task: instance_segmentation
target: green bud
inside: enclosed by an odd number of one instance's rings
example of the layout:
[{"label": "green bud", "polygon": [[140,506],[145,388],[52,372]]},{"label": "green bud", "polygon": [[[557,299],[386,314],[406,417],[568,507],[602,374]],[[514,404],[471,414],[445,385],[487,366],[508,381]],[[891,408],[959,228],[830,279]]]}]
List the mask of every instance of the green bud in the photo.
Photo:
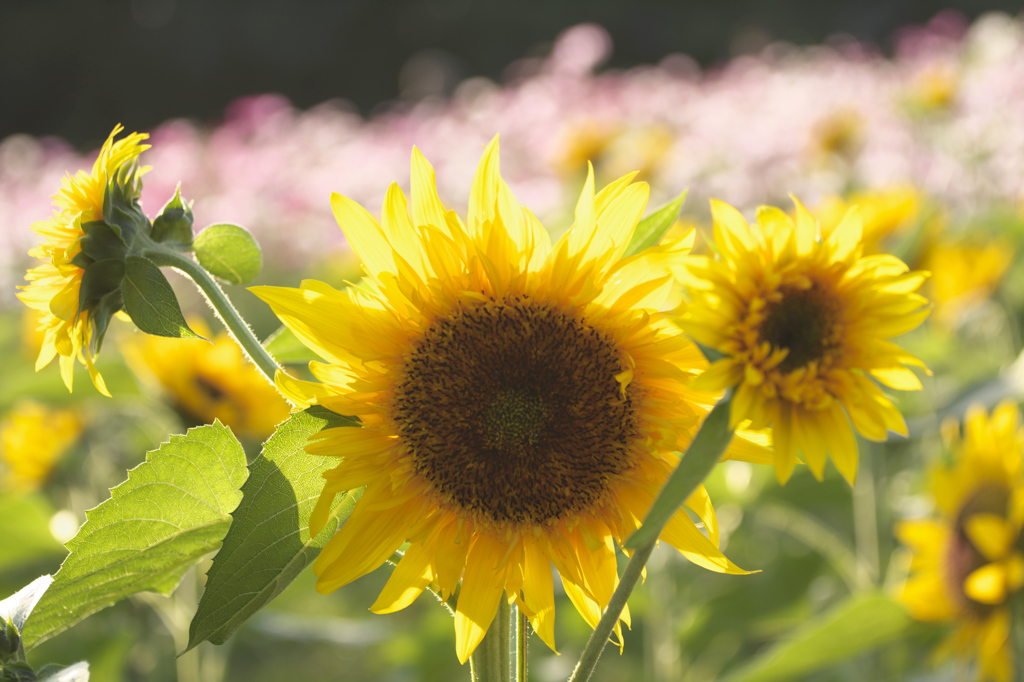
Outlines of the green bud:
[{"label": "green bud", "polygon": [[40,678],[29,664],[22,661],[13,663],[5,664],[2,668],[2,674],[0,674],[0,682],[36,682]]},{"label": "green bud", "polygon": [[10,619],[7,619],[0,628],[0,664],[6,664],[8,661],[17,660],[21,657],[21,638],[17,628]]},{"label": "green bud", "polygon": [[153,222],[152,238],[158,242],[169,242],[186,245],[192,244],[193,238],[193,213],[190,204],[182,200],[179,183],[173,198],[167,202]]}]

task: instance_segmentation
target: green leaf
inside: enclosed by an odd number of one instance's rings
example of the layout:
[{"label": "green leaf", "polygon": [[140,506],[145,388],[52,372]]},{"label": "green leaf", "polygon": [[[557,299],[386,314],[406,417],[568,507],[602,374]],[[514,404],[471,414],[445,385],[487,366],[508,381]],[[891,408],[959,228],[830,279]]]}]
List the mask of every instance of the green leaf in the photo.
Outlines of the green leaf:
[{"label": "green leaf", "polygon": [[912,622],[904,609],[887,596],[874,591],[855,595],[818,618],[805,624],[765,654],[728,677],[726,682],[779,682],[785,680],[804,679],[807,674],[846,660],[882,645],[892,643]]},{"label": "green leaf", "polygon": [[166,278],[157,266],[147,259],[136,256],[131,256],[126,259],[125,272],[122,288],[125,310],[139,329],[153,335],[180,338],[203,338],[191,330],[185,321],[173,290]]},{"label": "green leaf", "polygon": [[43,575],[13,595],[0,602],[0,623],[10,621],[19,632],[24,628],[25,623],[35,606],[53,582],[53,578],[49,575]]},{"label": "green leaf", "polygon": [[308,518],[324,484],[322,472],[337,465],[337,458],[309,455],[304,449],[310,436],[325,428],[349,426],[357,429],[358,421],[316,406],[291,416],[265,444],[262,455],[250,465],[250,474],[242,490],[243,500],[233,515],[233,523],[208,574],[207,585],[191,624],[187,651],[205,640],[221,645],[241,625],[286,588],[313,560],[341,523],[347,518],[360,494],[358,490],[345,495],[335,508],[326,528],[315,539],[309,535]]},{"label": "green leaf", "polygon": [[727,394],[708,414],[691,444],[656,499],[646,517],[641,528],[626,541],[624,548],[636,549],[647,545],[657,539],[665,525],[708,475],[719,460],[733,436],[733,430],[729,428],[729,417],[731,394]]},{"label": "green leaf", "polygon": [[232,284],[244,284],[255,278],[260,272],[262,265],[262,254],[259,245],[248,231],[239,226],[225,223],[212,225],[200,232],[193,242],[195,255],[200,264],[212,274]]},{"label": "green leaf", "polygon": [[656,245],[675,222],[682,206],[685,201],[688,191],[687,189],[675,199],[641,220],[637,226],[625,252],[624,257],[632,256],[652,246]]},{"label": "green leaf", "polygon": [[279,362],[289,364],[299,364],[323,360],[316,353],[303,344],[291,330],[282,325],[279,329],[272,333],[261,345]]},{"label": "green leaf", "polygon": [[111,498],[87,513],[87,521],[67,546],[71,552],[56,575],[53,584],[32,613],[23,636],[26,649],[60,633],[90,615],[142,590],[170,594],[186,571],[202,557],[218,548],[231,522],[230,514],[242,498],[240,487],[246,478],[245,453],[229,429],[218,423],[189,430],[186,436],[172,436],[169,441],[147,455],[146,461],[129,472],[128,480],[111,490]]},{"label": "green leaf", "polygon": [[39,682],[86,682],[90,679],[89,666],[88,661],[81,661],[70,666],[61,668],[60,666],[47,666],[40,670],[41,677]]}]

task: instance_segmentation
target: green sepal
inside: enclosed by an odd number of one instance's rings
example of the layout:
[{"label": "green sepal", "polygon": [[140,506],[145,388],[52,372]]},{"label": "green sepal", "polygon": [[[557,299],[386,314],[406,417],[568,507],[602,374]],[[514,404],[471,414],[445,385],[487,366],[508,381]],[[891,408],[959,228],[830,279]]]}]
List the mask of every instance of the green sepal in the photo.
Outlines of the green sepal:
[{"label": "green sepal", "polygon": [[99,353],[111,318],[118,312],[124,308],[123,292],[119,289],[109,293],[102,298],[92,314],[92,318],[94,326],[94,331],[90,341],[90,352],[94,355]]},{"label": "green sepal", "polygon": [[4,665],[0,674],[0,682],[36,682],[40,679],[37,674],[27,662],[22,661],[18,661]]},{"label": "green sepal", "polygon": [[147,233],[151,230],[151,225],[138,203],[138,190],[134,187],[135,179],[130,177],[126,180],[124,176],[126,168],[119,175],[107,183],[104,194],[103,219],[119,237],[126,247],[130,247],[134,241],[135,235],[141,231]]},{"label": "green sepal", "polygon": [[[103,221],[90,221],[81,225],[82,229],[85,234],[79,241],[81,251],[71,262],[85,269],[92,262],[112,259],[123,260],[127,254],[127,249],[118,228],[114,228]],[[89,261],[78,261],[83,254],[88,257]]]},{"label": "green sepal", "polygon": [[646,249],[656,245],[675,222],[689,191],[685,189],[676,199],[663,206],[640,221],[636,228],[623,256],[629,257],[637,254]]},{"label": "green sepal", "polygon": [[125,275],[125,262],[121,259],[106,259],[90,264],[83,272],[79,298],[79,313],[86,311],[93,312],[105,296],[120,289]]},{"label": "green sepal", "polygon": [[203,338],[189,328],[184,318],[172,287],[158,267],[146,258],[131,256],[125,260],[125,271],[122,289],[125,310],[132,320],[141,331],[154,335],[178,338]]},{"label": "green sepal", "polygon": [[197,261],[211,274],[232,284],[244,284],[255,278],[260,272],[262,265],[262,252],[252,234],[240,226],[224,223],[209,226],[197,235],[192,243]]},{"label": "green sepal", "polygon": [[17,661],[22,651],[20,631],[9,618],[5,622],[0,621],[0,658],[0,666],[13,659]]},{"label": "green sepal", "polygon": [[713,347],[701,343],[694,340],[693,341],[709,363],[713,363],[724,358],[728,357],[726,354]]},{"label": "green sepal", "polygon": [[168,242],[185,245],[190,245],[193,240],[193,214],[190,204],[182,200],[180,192],[181,187],[179,182],[173,198],[167,202],[153,221],[152,238],[158,242]]}]

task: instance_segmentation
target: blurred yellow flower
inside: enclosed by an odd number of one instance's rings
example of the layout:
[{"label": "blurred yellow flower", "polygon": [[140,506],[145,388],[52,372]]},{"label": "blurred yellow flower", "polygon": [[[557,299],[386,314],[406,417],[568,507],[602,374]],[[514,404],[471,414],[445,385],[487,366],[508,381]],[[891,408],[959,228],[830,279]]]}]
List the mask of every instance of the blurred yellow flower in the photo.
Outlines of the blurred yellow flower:
[{"label": "blurred yellow flower", "polygon": [[999,285],[1015,257],[1015,247],[1009,239],[996,238],[986,241],[970,238],[955,239],[940,237],[929,246],[923,258],[924,266],[934,274],[929,284],[929,293],[936,305],[936,320],[942,324],[955,325],[965,312],[990,297]]},{"label": "blurred yellow flower", "polygon": [[933,63],[922,69],[913,77],[905,96],[905,100],[912,113],[927,113],[946,110],[954,105],[960,89],[959,76],[955,67],[951,64]]},{"label": "blurred yellow flower", "polygon": [[889,237],[912,227],[921,214],[922,202],[920,194],[911,186],[893,186],[884,188],[852,193],[846,197],[830,196],[822,200],[812,211],[813,218],[818,219],[823,236],[827,238],[836,228],[853,205],[858,207],[863,225],[862,254],[869,255],[883,252],[881,243]]},{"label": "blurred yellow flower", "polygon": [[896,529],[897,537],[913,551],[911,574],[899,598],[918,620],[954,622],[956,630],[937,652],[940,656],[954,655],[978,658],[978,679],[1005,682],[1013,678],[1013,654],[1010,640],[1010,595],[1024,586],[1024,557],[1017,545],[1024,518],[1024,473],[1021,468],[1024,438],[1019,411],[1015,404],[1005,403],[996,408],[990,417],[980,408],[973,408],[967,415],[963,440],[955,424],[944,431],[956,461],[936,468],[932,474],[931,492],[940,514],[939,518],[901,522]]},{"label": "blurred yellow flower", "polygon": [[31,400],[21,400],[0,421],[0,459],[4,464],[3,488],[24,491],[34,490],[44,482],[58,460],[76,441],[82,432],[83,422],[76,412],[66,409],[50,408]]},{"label": "blurred yellow flower", "polygon": [[[53,196],[55,209],[51,218],[33,224],[32,230],[45,239],[41,244],[30,250],[28,254],[43,262],[25,274],[29,283],[17,297],[39,313],[38,328],[45,336],[36,364],[37,371],[49,363],[59,354],[62,379],[71,391],[76,358],[86,365],[96,388],[105,395],[110,395],[94,363],[100,337],[94,321],[95,308],[82,306],[81,293],[84,269],[75,262],[82,249],[81,241],[86,235],[82,225],[103,219],[104,200],[109,181],[121,175],[124,169],[133,167],[141,153],[150,146],[139,144],[149,136],[135,132],[115,142],[113,137],[123,129],[117,125],[102,147],[90,173],[81,170],[73,177],[65,176],[60,190]],[[128,184],[133,184],[148,168],[134,170]]]},{"label": "blurred yellow flower", "polygon": [[733,427],[748,419],[754,431],[772,426],[776,473],[782,483],[790,477],[799,453],[817,478],[822,478],[828,452],[841,474],[852,483],[857,471],[857,447],[851,425],[866,438],[883,441],[890,430],[906,435],[903,416],[872,379],[897,390],[921,389],[920,380],[907,366],[924,364],[886,339],[916,328],[930,313],[926,300],[915,292],[928,275],[910,271],[901,260],[887,255],[861,257],[861,220],[852,209],[824,241],[811,215],[796,201],[796,220],[774,207],[761,206],[752,225],[733,207],[713,199],[714,241],[721,259],[693,255],[689,262],[693,303],[680,323],[695,340],[725,355],[692,383],[695,388],[718,391],[736,387],[730,414]]},{"label": "blurred yellow flower", "polygon": [[609,122],[590,119],[584,119],[571,123],[563,132],[554,157],[551,162],[554,170],[564,176],[572,176],[586,171],[588,162],[598,158],[604,151],[619,132],[620,126]]},{"label": "blurred yellow flower", "polygon": [[[473,182],[466,223],[438,199],[434,170],[417,149],[412,152],[411,201],[393,184],[387,193],[380,223],[350,198],[332,195],[334,214],[368,273],[359,287],[341,291],[308,279],[299,289],[256,286],[253,290],[305,344],[330,362],[312,362],[309,369],[323,383],[301,382],[279,373],[278,383],[297,404],[317,403],[340,414],[357,415],[363,426],[328,429],[312,437],[308,452],[339,457],[309,521],[312,534],[323,528],[337,493],[366,486],[350,517],[315,560],[318,591],[328,593],[377,568],[407,541],[411,544],[371,610],[384,614],[407,607],[432,583],[446,598],[461,583],[455,617],[457,655],[464,663],[482,639],[504,598],[519,605],[542,640],[554,649],[555,602],[551,566],[558,570],[567,596],[591,626],[596,625],[617,583],[616,548],[636,530],[716,396],[689,389],[690,376],[706,364],[697,348],[659,311],[693,241],[693,232],[626,258],[624,252],[647,204],[649,188],[628,174],[596,193],[591,171],[577,204],[575,225],[555,244],[533,214],[519,204],[500,176],[497,138],[486,148]],[[743,573],[719,551],[717,519],[703,486],[686,504],[704,521],[707,537],[681,509],[660,536],[695,564],[718,572]],[[737,449],[757,449],[737,438]]]},{"label": "blurred yellow flower", "polygon": [[[174,405],[183,415],[201,424],[212,423],[216,418],[231,428],[237,436],[263,439],[269,436],[277,425],[289,417],[290,407],[277,391],[243,355],[241,350],[225,331],[215,337],[212,344],[202,340],[187,340],[147,335],[135,335],[125,343],[124,352],[134,371],[145,380],[155,379],[163,388]],[[200,335],[209,338],[212,334],[202,319],[188,319],[189,326]]]},{"label": "blurred yellow flower", "polygon": [[856,109],[839,109],[828,114],[816,122],[811,131],[811,155],[817,157],[837,157],[848,160],[854,160],[862,148],[864,133],[864,118]]}]

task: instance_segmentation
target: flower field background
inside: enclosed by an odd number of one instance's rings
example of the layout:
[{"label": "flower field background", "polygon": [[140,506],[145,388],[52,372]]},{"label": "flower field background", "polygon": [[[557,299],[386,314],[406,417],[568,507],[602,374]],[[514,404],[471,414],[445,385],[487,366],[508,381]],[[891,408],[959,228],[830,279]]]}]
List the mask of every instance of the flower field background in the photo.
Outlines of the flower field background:
[{"label": "flower field background", "polygon": [[[789,210],[795,195],[828,234],[853,204],[861,207],[864,255],[889,254],[930,275],[918,291],[934,306],[928,320],[897,342],[926,365],[920,391],[886,391],[907,421],[908,434],[874,442],[858,437],[860,471],[853,486],[830,463],[820,481],[802,464],[782,486],[771,467],[734,460],[718,464],[705,484],[717,510],[722,552],[753,575],[714,574],[689,563],[664,543],[653,552],[644,583],[632,594],[623,651],[605,651],[593,680],[974,680],[978,650],[966,646],[966,658],[935,654],[955,629],[978,614],[928,619],[904,587],[922,572],[922,539],[906,521],[937,517],[943,508],[932,470],[949,464],[972,435],[951,436],[970,409],[1024,400],[1024,145],[1024,22],[992,13],[970,23],[943,13],[928,24],[904,30],[891,57],[849,40],[804,49],[777,43],[706,71],[682,54],[630,70],[600,70],[612,48],[608,33],[594,23],[575,26],[560,35],[547,56],[521,60],[506,83],[474,78],[461,82],[450,97],[429,97],[365,117],[336,101],[300,111],[279,94],[249,96],[232,103],[217,126],[172,119],[149,131],[141,204],[151,216],[181,190],[201,226],[230,222],[249,229],[262,248],[263,268],[254,284],[296,287],[312,277],[340,289],[357,284],[363,273],[332,213],[330,192],[339,192],[376,214],[392,181],[410,191],[409,153],[414,145],[432,161],[443,205],[463,210],[482,149],[499,134],[502,178],[557,239],[569,226],[591,161],[598,188],[633,170],[651,187],[648,213],[689,191],[669,238],[695,228],[695,254],[715,256],[710,198],[728,202],[750,220],[763,203]],[[214,342],[148,336],[113,318],[97,365],[113,398],[103,397],[82,376],[70,394],[56,367],[33,367],[44,340],[16,296],[38,237],[27,228],[48,215],[50,198],[66,173],[92,166],[95,150],[76,150],[58,138],[14,135],[0,141],[0,497],[0,595],[10,595],[40,575],[57,571],[85,515],[171,434],[218,420],[235,432],[250,463],[290,408],[220,330],[205,301],[170,275],[191,328]],[[324,597],[309,569],[218,647],[206,641],[182,657],[211,557],[185,573],[172,598],[142,591],[30,650],[30,661],[88,662],[93,680],[204,680],[446,680],[469,676],[454,654],[451,616],[428,595],[386,617],[368,612],[393,570],[387,565]],[[529,679],[540,682],[567,679],[592,630],[555,579],[557,655],[532,638]],[[281,326],[269,308],[242,285],[224,287],[261,341]],[[1010,545],[983,557],[1001,567],[1002,589],[967,593],[970,599],[1000,606],[1022,583]],[[278,360],[300,376],[309,353],[284,334],[272,346]],[[691,300],[681,272],[664,310]],[[999,478],[1021,488],[1019,455]],[[1021,519],[1008,518],[1006,533],[1019,537]],[[1022,447],[1009,429],[1006,448]]]}]

